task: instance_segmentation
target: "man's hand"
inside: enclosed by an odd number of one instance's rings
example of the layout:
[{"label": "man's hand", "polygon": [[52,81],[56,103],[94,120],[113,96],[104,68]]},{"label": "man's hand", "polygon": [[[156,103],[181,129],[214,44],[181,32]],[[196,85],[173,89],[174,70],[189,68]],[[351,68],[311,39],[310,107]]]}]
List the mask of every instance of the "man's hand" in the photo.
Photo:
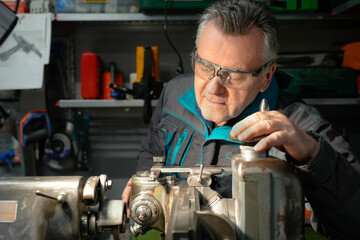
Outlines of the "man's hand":
[{"label": "man's hand", "polygon": [[130,178],[127,183],[127,184],[124,189],[122,193],[122,201],[124,201],[126,205],[127,211],[127,217],[130,217],[129,203],[131,190],[132,182],[132,178]]},{"label": "man's hand", "polygon": [[261,112],[257,112],[251,115],[234,125],[230,133],[229,134],[240,141],[247,141],[260,136],[265,135],[254,147],[255,151],[263,151],[275,147],[282,151],[286,152],[296,160],[306,164],[310,163],[316,156],[319,150],[319,143],[308,134],[297,126],[286,116],[277,111],[265,111]]}]

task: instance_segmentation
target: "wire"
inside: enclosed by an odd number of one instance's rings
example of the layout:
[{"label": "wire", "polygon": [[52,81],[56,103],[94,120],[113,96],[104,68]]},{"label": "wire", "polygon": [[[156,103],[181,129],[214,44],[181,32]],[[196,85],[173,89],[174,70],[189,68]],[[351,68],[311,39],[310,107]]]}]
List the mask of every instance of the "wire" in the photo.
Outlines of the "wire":
[{"label": "wire", "polygon": [[17,13],[20,1],[21,0],[16,0],[16,4],[14,10],[15,15]]},{"label": "wire", "polygon": [[168,12],[167,14],[168,3],[172,0],[165,0],[164,15],[165,15],[164,28],[165,35],[168,42],[171,47],[177,55],[179,59],[178,65],[176,70],[179,74],[183,74],[184,73],[183,66],[183,62],[181,56],[179,52],[171,41],[168,35],[167,28],[167,20]]}]

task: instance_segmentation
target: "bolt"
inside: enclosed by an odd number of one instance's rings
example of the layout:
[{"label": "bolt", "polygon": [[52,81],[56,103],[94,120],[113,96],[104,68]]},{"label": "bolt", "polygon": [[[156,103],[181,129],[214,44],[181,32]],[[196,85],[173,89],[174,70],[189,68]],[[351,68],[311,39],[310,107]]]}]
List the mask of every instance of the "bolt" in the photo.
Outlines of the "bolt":
[{"label": "bolt", "polygon": [[148,217],[146,213],[145,212],[141,212],[138,218],[140,221],[145,221]]},{"label": "bolt", "polygon": [[107,180],[106,183],[106,189],[108,190],[112,188],[113,182],[112,180]]}]

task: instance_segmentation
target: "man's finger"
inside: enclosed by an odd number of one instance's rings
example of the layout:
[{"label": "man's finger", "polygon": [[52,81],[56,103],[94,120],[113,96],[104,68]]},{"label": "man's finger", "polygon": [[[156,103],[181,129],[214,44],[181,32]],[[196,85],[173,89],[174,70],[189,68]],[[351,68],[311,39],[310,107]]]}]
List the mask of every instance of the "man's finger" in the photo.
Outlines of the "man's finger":
[{"label": "man's finger", "polygon": [[132,178],[130,178],[122,193],[122,200],[125,202],[127,210],[127,217],[130,217],[129,203],[131,191],[132,182]]},{"label": "man's finger", "polygon": [[[231,136],[236,137],[244,131],[255,124],[256,124],[261,120],[265,118],[264,114],[264,112],[260,113],[255,113],[247,117],[234,125],[230,133]],[[267,112],[266,114],[268,114]]]}]

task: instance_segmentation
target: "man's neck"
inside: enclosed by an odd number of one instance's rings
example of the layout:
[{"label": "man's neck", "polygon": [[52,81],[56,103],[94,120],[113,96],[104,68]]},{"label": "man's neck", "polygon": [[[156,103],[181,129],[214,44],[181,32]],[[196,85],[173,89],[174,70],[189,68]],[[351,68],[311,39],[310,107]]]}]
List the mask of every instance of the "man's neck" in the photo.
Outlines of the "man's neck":
[{"label": "man's neck", "polygon": [[224,126],[227,122],[228,121],[224,121],[226,122],[214,123],[214,127],[216,128],[217,127]]}]

